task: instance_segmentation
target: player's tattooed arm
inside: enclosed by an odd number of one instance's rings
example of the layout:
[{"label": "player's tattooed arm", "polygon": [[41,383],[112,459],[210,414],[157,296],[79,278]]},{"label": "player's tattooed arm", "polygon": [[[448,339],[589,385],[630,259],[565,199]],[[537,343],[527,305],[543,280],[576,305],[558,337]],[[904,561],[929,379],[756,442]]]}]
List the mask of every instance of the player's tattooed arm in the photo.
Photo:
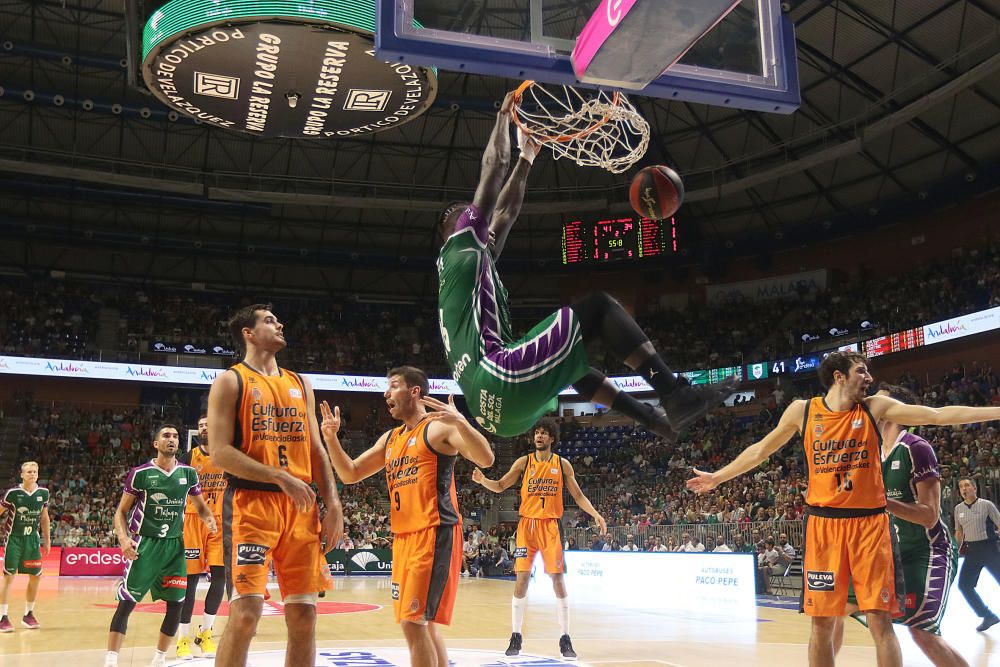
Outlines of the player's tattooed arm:
[{"label": "player's tattooed arm", "polygon": [[524,473],[525,468],[527,464],[527,457],[523,456],[514,461],[510,469],[503,477],[498,480],[492,480],[486,477],[480,468],[475,468],[472,475],[473,481],[480,484],[485,488],[495,493],[501,493],[507,489],[515,485]]}]

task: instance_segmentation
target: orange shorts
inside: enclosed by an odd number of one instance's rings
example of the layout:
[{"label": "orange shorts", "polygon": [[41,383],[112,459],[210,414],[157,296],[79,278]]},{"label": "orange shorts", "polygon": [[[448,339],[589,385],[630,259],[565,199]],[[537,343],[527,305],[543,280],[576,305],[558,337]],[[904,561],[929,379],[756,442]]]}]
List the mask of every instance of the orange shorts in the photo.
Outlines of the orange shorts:
[{"label": "orange shorts", "polygon": [[843,616],[850,586],[852,582],[861,611],[890,611],[894,617],[901,615],[899,600],[903,592],[897,590],[897,567],[892,544],[889,515],[881,514],[849,518],[830,518],[811,515],[807,517],[803,570],[802,611],[809,616]]},{"label": "orange shorts", "polygon": [[290,498],[285,493],[243,489],[230,486],[225,493],[222,513],[224,563],[226,568],[227,586],[230,596],[261,596],[265,593],[268,576],[268,565],[273,562],[282,597],[316,593],[333,587],[322,551],[320,539],[320,525],[316,503],[308,512],[299,513]]},{"label": "orange shorts", "polygon": [[429,621],[450,626],[461,569],[463,540],[461,523],[450,526],[438,526],[395,536],[392,548],[393,559],[391,584],[393,605],[397,623],[405,620],[417,622]]},{"label": "orange shorts", "polygon": [[215,516],[217,529],[214,534],[209,532],[207,527],[197,514],[187,513],[184,518],[183,537],[188,576],[204,573],[211,567],[224,566],[223,553],[223,543],[221,517]]},{"label": "orange shorts", "polygon": [[537,519],[521,517],[516,534],[516,546],[513,556],[515,560],[515,572],[530,572],[537,552],[541,553],[546,574],[561,574],[566,572],[563,551],[563,538],[561,521],[557,519]]}]

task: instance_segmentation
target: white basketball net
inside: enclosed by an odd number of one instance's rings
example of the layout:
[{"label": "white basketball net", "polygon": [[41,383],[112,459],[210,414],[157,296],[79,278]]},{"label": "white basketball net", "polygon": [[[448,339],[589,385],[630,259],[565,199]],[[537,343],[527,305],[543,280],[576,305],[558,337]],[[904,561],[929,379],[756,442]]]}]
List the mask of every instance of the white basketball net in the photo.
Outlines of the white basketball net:
[{"label": "white basketball net", "polygon": [[638,112],[624,94],[599,91],[586,91],[586,96],[571,86],[531,84],[523,90],[520,101],[514,105],[513,111],[517,125],[537,141],[551,150],[556,159],[567,158],[582,166],[603,168],[613,173],[622,173],[642,158],[648,148],[650,133],[649,124]]}]

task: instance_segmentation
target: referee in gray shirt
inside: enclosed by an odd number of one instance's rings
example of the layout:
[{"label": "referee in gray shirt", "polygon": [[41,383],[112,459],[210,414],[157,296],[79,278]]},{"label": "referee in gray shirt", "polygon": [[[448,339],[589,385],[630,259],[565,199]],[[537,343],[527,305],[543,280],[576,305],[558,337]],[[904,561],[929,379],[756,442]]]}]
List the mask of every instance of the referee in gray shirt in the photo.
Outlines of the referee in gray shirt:
[{"label": "referee in gray shirt", "polygon": [[954,507],[954,522],[957,542],[966,549],[965,560],[959,575],[959,588],[975,613],[984,620],[976,629],[981,632],[1000,622],[1000,618],[988,608],[975,589],[984,566],[1000,584],[1000,544],[998,544],[998,530],[1000,530],[1000,510],[990,501],[978,498],[975,482],[970,478],[966,477],[959,480],[959,491],[964,501]]}]

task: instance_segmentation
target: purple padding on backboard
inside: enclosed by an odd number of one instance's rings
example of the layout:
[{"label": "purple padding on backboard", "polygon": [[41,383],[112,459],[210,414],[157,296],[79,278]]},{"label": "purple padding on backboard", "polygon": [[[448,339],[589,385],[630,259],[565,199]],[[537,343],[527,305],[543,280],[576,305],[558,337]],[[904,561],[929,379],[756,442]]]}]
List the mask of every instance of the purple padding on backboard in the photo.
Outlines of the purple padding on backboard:
[{"label": "purple padding on backboard", "polygon": [[571,58],[574,71],[580,80],[587,83],[636,90],[642,90],[675,63],[704,35],[740,4],[739,0],[614,0],[602,0],[577,39]]}]

